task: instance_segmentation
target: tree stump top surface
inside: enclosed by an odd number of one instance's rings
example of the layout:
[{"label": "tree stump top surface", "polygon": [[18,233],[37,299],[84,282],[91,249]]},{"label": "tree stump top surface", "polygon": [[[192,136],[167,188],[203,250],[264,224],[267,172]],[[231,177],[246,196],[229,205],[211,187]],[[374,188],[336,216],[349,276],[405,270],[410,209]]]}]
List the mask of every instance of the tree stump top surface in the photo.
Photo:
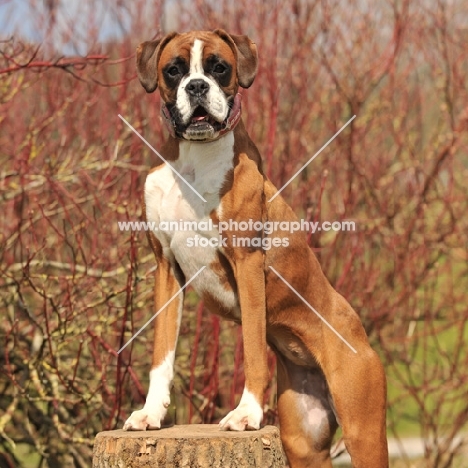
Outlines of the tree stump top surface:
[{"label": "tree stump top surface", "polygon": [[250,438],[254,435],[266,436],[278,436],[279,432],[278,428],[274,426],[266,426],[256,431],[224,431],[220,430],[217,424],[191,424],[189,425],[178,425],[158,430],[138,431],[125,431],[121,429],[109,431],[104,431],[97,434],[98,437],[122,438],[120,437],[130,438],[155,437],[159,439],[170,438],[170,439],[189,438],[213,438],[217,439],[222,438],[234,439],[241,438]]}]

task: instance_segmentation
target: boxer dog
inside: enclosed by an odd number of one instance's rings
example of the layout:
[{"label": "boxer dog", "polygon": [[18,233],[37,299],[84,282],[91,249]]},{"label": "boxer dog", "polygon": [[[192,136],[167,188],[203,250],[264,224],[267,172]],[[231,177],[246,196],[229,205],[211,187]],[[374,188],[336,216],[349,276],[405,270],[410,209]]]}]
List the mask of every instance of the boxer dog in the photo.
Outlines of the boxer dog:
[{"label": "boxer dog", "polygon": [[[162,114],[171,135],[160,151],[164,160],[159,160],[146,179],[144,194],[144,217],[149,222],[187,221],[191,230],[155,230],[147,234],[157,262],[155,277],[155,311],[162,310],[155,320],[154,345],[148,395],[143,409],[133,412],[124,425],[125,430],[159,429],[169,404],[175,352],[183,304],[183,292],[178,292],[189,279],[209,310],[242,325],[245,361],[245,387],[238,406],[219,422],[220,429],[238,431],[259,429],[263,415],[263,395],[268,384],[267,343],[277,355],[277,394],[281,439],[291,468],[331,467],[330,448],[338,424],[342,427],[344,441],[355,468],[383,468],[388,466],[386,431],[386,380],[382,364],[370,345],[360,319],[348,303],[329,283],[302,232],[267,232],[260,227],[269,222],[298,222],[295,214],[279,194],[264,173],[259,152],[247,133],[241,118],[239,87],[250,88],[257,71],[257,47],[247,36],[231,35],[219,29],[212,32],[202,31],[167,35],[161,39],[142,43],[137,50],[137,70],[140,83],[149,94],[159,88],[162,101]],[[239,232],[241,221],[246,228]]]}]

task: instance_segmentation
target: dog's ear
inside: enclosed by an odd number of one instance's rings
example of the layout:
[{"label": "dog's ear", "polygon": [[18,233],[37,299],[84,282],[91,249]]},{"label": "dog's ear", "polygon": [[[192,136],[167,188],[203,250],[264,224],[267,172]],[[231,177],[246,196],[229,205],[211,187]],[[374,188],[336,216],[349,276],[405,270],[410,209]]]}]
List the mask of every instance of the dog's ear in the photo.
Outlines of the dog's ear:
[{"label": "dog's ear", "polygon": [[252,42],[248,36],[242,35],[231,35],[221,29],[215,29],[214,33],[219,35],[223,40],[229,44],[235,53],[237,61],[237,72],[239,85],[244,88],[249,88],[253,82],[257,72],[258,57],[256,44]]},{"label": "dog's ear", "polygon": [[162,38],[157,40],[144,42],[139,45],[137,49],[136,56],[137,74],[141,84],[143,86],[147,93],[151,93],[155,91],[158,85],[158,68],[157,70],[160,55],[163,48],[171,39],[178,34],[174,32],[169,34]]}]

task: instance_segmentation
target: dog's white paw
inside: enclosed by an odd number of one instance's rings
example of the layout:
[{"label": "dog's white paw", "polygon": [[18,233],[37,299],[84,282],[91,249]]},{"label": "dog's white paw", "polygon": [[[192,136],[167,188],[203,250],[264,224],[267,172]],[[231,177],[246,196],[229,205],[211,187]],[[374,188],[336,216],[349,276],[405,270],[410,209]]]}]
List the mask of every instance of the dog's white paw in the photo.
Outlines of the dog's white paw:
[{"label": "dog's white paw", "polygon": [[134,411],[125,423],[123,429],[128,431],[135,430],[160,429],[170,403],[170,386],[173,376],[174,351],[170,351],[160,366],[155,368],[150,371],[150,383],[145,405],[142,410]]},{"label": "dog's white paw", "polygon": [[123,427],[123,430],[129,431],[133,430],[133,431],[157,429],[161,429],[161,424],[167,411],[168,404],[162,408],[158,410],[149,410],[145,408],[133,412],[129,418],[128,418]]},{"label": "dog's white paw", "polygon": [[236,431],[253,430],[259,429],[263,416],[263,412],[262,408],[253,395],[247,390],[245,388],[240,402],[237,408],[232,411],[224,418],[220,421],[219,426],[221,430],[232,430]]}]

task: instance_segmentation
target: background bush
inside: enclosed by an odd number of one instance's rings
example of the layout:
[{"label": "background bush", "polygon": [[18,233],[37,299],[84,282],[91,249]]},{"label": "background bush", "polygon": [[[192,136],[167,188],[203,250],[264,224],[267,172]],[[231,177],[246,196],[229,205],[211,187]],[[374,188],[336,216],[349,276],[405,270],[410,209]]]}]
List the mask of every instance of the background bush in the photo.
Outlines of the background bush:
[{"label": "background bush", "polygon": [[[300,1],[134,2],[71,2],[73,6],[48,1],[49,10],[31,1],[26,16],[37,40],[20,28],[0,43],[0,260],[0,467],[90,467],[93,438],[98,431],[120,427],[133,409],[143,406],[153,338],[150,326],[119,355],[117,351],[152,315],[153,260],[144,233],[119,231],[117,221],[139,220],[143,182],[156,157],[117,117],[121,114],[158,149],[165,138],[159,115],[159,93],[147,95],[136,80],[134,51],[138,43],[172,30],[225,28],[228,32],[248,34],[257,44],[261,60],[256,81],[243,95],[244,122],[264,157],[266,173],[279,188],[354,114],[358,117],[282,193],[300,217],[311,220],[355,220],[357,232],[324,232],[308,237],[332,285],[350,301],[364,322],[371,341],[385,363],[389,384],[388,423],[391,436],[419,435],[425,439],[424,467],[447,467],[466,447],[468,359],[467,350],[467,183],[468,73],[467,7],[464,1],[442,2],[395,0],[374,2]],[[193,291],[188,291],[176,363],[176,376],[173,393],[178,423],[216,422],[235,405],[243,389],[242,346],[240,329],[209,314]],[[276,423],[274,356],[269,355],[272,383],[265,397],[266,422]]]}]

